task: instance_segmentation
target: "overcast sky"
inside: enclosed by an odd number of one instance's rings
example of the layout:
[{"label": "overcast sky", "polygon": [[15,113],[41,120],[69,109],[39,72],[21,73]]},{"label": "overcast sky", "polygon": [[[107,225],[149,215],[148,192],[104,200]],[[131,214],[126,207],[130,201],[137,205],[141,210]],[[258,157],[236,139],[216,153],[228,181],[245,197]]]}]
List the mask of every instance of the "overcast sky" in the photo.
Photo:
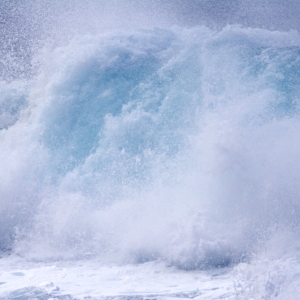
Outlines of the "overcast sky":
[{"label": "overcast sky", "polygon": [[300,28],[300,0],[53,0],[49,1],[43,0],[0,0],[0,25],[5,23],[12,28],[23,24],[17,24],[22,19],[26,19],[27,23],[36,24],[41,28],[49,27],[59,23],[60,27],[68,27],[71,23],[77,30],[80,26],[85,28],[90,27],[122,28],[131,27],[166,26],[174,24],[185,26],[205,25],[219,27],[228,24],[233,24],[237,23],[246,26],[285,30],[293,28]]}]

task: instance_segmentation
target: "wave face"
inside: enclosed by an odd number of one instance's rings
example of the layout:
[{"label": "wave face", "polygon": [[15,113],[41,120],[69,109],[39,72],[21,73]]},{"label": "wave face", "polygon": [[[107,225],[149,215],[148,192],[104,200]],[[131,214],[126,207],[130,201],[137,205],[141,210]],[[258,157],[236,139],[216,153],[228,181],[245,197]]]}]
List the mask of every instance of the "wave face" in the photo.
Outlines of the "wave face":
[{"label": "wave face", "polygon": [[[161,259],[185,269],[203,268],[226,265],[249,259],[287,231],[295,247],[288,240],[282,247],[284,253],[294,254],[299,243],[300,191],[299,179],[300,83],[300,38],[297,32],[274,32],[258,29],[245,29],[229,26],[220,31],[214,31],[204,27],[143,30],[76,37],[67,45],[59,47],[47,55],[37,77],[25,82],[18,80],[0,84],[0,154],[2,165],[0,172],[0,246],[4,251],[9,249],[25,257],[38,260],[90,258],[95,257],[104,262],[136,263],[157,259]],[[272,254],[278,250],[273,245]]]}]

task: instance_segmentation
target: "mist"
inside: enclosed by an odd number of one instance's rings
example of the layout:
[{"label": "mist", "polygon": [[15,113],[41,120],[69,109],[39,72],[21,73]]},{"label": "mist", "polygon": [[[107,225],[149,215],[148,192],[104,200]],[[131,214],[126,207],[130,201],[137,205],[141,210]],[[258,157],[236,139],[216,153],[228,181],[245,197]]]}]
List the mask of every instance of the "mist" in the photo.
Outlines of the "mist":
[{"label": "mist", "polygon": [[76,0],[72,1],[66,0],[61,1],[55,0],[50,2],[41,0],[37,1],[30,0],[18,1],[11,1],[5,0],[0,2],[0,38],[2,42],[0,46],[0,78],[9,81],[19,78],[29,78],[38,72],[39,66],[38,54],[43,48],[52,49],[59,45],[66,45],[75,35],[97,34],[114,30],[128,30],[157,27],[162,28],[174,26],[191,27],[203,25],[216,30],[221,30],[225,25],[236,24],[245,27],[257,27],[272,30],[288,31],[293,29],[298,30],[300,26],[300,5],[298,1],[292,0],[284,1],[256,0],[252,1],[248,0],[243,1],[231,0],[224,1],[212,0],[188,0],[184,1],[174,0],[147,0],[143,1],[133,0],[128,1],[114,0],[93,0],[84,1]]}]

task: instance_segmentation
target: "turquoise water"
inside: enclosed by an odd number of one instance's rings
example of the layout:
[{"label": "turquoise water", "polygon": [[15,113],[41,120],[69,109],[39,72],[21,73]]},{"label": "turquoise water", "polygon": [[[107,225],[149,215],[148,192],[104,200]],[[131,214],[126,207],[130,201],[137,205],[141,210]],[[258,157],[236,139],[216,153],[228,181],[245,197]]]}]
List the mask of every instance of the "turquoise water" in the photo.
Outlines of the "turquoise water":
[{"label": "turquoise water", "polygon": [[1,156],[5,167],[1,173],[3,185],[1,192],[3,201],[1,235],[1,248],[35,253],[35,247],[45,247],[47,256],[80,257],[88,252],[93,256],[108,256],[108,260],[141,261],[162,258],[188,268],[210,265],[221,265],[246,259],[263,240],[269,238],[269,228],[285,226],[293,230],[298,226],[298,172],[299,80],[297,74],[300,69],[297,33],[277,33],[254,29],[227,27],[220,32],[215,32],[203,27],[189,28],[160,29],[79,37],[66,46],[55,49],[47,58],[38,75],[28,82],[2,83],[1,121]]},{"label": "turquoise water", "polygon": [[[155,28],[142,29],[134,24],[134,28],[101,30],[74,34],[70,32],[46,39],[30,48],[34,55],[23,56],[28,46],[25,42],[23,50],[2,50],[12,59],[1,69],[0,120],[0,247],[3,252],[17,255],[25,259],[42,262],[57,261],[97,260],[100,265],[123,265],[159,261],[186,271],[228,267],[238,268],[248,264],[258,274],[258,256],[277,264],[279,258],[289,262],[298,258],[300,201],[299,177],[300,81],[300,37],[297,31],[284,31],[228,25],[220,29],[207,26],[162,26]],[[20,65],[13,67],[17,52],[20,56]],[[275,288],[268,295],[274,295]]]}]

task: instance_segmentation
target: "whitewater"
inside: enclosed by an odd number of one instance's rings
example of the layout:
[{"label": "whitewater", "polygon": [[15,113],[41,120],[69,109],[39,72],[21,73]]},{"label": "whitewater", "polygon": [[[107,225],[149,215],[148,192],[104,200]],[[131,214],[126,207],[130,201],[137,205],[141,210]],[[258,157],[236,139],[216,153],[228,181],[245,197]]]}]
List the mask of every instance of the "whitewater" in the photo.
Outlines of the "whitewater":
[{"label": "whitewater", "polygon": [[[28,39],[16,39],[1,48],[0,123],[0,299],[180,299],[297,299],[300,292],[300,155],[300,36],[297,30],[275,29],[235,24],[220,26],[172,24],[149,25],[145,20],[144,26],[114,27],[80,31],[73,26],[52,29],[46,38],[36,31],[22,32]],[[18,29],[18,24],[11,31],[12,36]]]}]

